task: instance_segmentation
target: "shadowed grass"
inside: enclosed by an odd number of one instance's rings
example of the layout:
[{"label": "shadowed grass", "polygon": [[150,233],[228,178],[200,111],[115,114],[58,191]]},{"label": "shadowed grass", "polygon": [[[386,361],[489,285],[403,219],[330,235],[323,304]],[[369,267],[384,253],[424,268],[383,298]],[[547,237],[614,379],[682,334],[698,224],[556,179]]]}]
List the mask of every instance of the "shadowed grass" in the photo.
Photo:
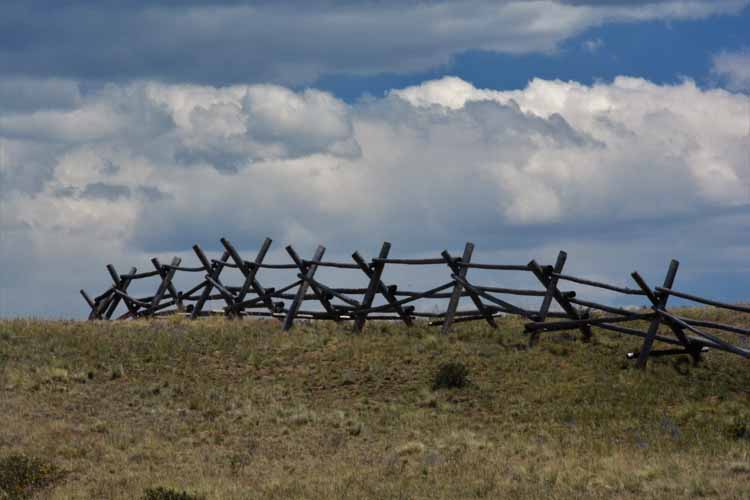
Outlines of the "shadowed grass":
[{"label": "shadowed grass", "polygon": [[[520,320],[506,319],[497,332],[478,323],[457,325],[455,333],[444,337],[435,329],[371,323],[362,335],[351,335],[349,325],[299,323],[290,334],[280,333],[277,322],[209,320],[192,322],[176,319],[126,322],[59,322],[16,320],[0,322],[0,398],[4,425],[0,426],[0,458],[16,453],[45,458],[66,473],[49,498],[142,498],[146,489],[166,488],[212,499],[363,498],[677,498],[681,497],[750,498],[750,373],[745,359],[711,351],[702,365],[694,368],[667,357],[652,360],[644,372],[633,369],[623,354],[639,347],[639,340],[599,331],[591,344],[580,343],[573,334],[542,335],[538,346],[528,351]],[[432,389],[439,366],[458,361],[467,367],[471,383],[459,389]],[[743,317],[697,308],[684,314],[742,324]]]}]

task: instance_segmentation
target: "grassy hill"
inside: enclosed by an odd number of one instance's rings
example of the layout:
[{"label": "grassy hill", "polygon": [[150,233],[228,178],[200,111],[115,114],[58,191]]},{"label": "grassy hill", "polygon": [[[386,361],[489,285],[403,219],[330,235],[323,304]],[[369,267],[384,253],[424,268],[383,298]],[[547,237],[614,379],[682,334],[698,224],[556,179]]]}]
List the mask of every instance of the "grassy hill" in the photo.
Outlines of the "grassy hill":
[{"label": "grassy hill", "polygon": [[[642,373],[624,355],[639,346],[639,340],[597,330],[593,343],[581,343],[574,334],[547,335],[530,351],[519,320],[503,320],[497,332],[479,323],[457,325],[455,333],[444,337],[434,328],[371,323],[362,335],[351,335],[348,325],[300,324],[289,334],[281,333],[276,322],[170,319],[128,322],[59,322],[24,320],[0,321],[0,488],[10,489],[26,463],[38,464],[40,469],[23,472],[37,477],[39,498],[142,499],[148,488],[164,487],[211,499],[261,499],[658,498],[750,498],[750,366],[745,359],[711,351],[697,368],[678,358],[653,359]],[[463,388],[433,389],[435,375],[442,363],[459,362],[467,367],[469,384]],[[698,308],[689,314],[742,324],[741,317]]]}]

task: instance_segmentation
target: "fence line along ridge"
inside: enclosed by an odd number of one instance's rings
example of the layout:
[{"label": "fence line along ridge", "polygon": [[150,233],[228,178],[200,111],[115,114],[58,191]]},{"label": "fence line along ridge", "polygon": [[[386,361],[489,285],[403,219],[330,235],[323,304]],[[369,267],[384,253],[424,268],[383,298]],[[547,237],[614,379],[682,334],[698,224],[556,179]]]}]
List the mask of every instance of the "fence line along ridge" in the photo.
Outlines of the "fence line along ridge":
[{"label": "fence line along ridge", "polygon": [[[378,256],[368,261],[357,252],[352,253],[352,262],[323,261],[326,248],[319,245],[310,260],[301,258],[291,246],[285,247],[292,263],[282,264],[263,263],[273,241],[267,237],[252,261],[244,260],[228,239],[220,238],[224,251],[219,259],[209,259],[197,244],[192,247],[200,265],[186,268],[179,257],[174,257],[168,265],[151,258],[153,270],[138,273],[135,267],[120,275],[112,264],[106,265],[112,284],[105,292],[93,298],[82,289],[81,294],[91,309],[89,320],[129,319],[179,314],[194,318],[215,314],[236,318],[247,316],[278,318],[284,331],[291,330],[296,319],[352,321],[355,331],[361,331],[368,320],[395,320],[411,326],[417,318],[424,318],[447,334],[455,322],[482,321],[497,329],[496,317],[510,314],[524,317],[530,345],[534,345],[542,333],[577,329],[585,342],[592,337],[591,327],[643,338],[639,352],[628,354],[641,369],[649,357],[688,354],[696,364],[709,348],[749,357],[750,350],[733,343],[727,334],[738,335],[747,340],[750,330],[737,326],[682,317],[666,307],[671,296],[702,304],[749,314],[750,307],[723,303],[673,289],[679,263],[672,259],[661,286],[651,287],[637,271],[631,274],[635,288],[612,285],[562,273],[568,254],[560,250],[554,265],[542,265],[533,260],[524,265],[476,263],[472,261],[474,245],[467,242],[460,258],[444,250],[439,258],[417,259],[389,259],[391,244],[384,242]],[[384,270],[388,265],[425,266],[444,266],[451,277],[446,283],[425,291],[407,291],[383,281]],[[651,307],[644,311],[634,311],[582,299],[573,291],[564,291],[559,288],[561,282],[570,282],[621,294],[644,297]],[[539,289],[500,288],[480,285],[468,278],[470,269],[529,272],[539,284]],[[315,277],[320,267],[347,269],[363,273],[368,282],[366,288],[338,288],[323,283]],[[263,286],[258,276],[263,269],[297,270],[296,281],[277,289]],[[135,298],[127,292],[133,281],[158,277],[159,283],[152,296]],[[177,290],[172,282],[178,273],[201,273],[200,283],[185,291]],[[449,299],[445,312],[418,312],[414,303],[429,299]],[[543,300],[538,310],[531,310],[498,296],[539,297]],[[244,280],[241,286],[226,286],[220,278],[225,269],[237,269]],[[215,299],[225,304],[222,310],[206,310],[206,303]],[[458,310],[461,297],[470,297],[474,309]],[[303,310],[305,300],[319,303],[323,310]],[[637,321],[649,323],[645,331],[625,324]],[[668,344],[670,348],[654,349],[654,341]],[[384,305],[374,305],[376,296],[383,296]],[[667,327],[667,335],[659,327]]]}]

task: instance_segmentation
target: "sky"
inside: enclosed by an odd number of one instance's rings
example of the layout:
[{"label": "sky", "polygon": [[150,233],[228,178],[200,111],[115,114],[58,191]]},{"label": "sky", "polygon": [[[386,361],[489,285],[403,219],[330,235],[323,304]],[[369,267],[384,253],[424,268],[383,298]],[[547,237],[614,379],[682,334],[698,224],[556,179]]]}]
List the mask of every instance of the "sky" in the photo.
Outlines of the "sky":
[{"label": "sky", "polygon": [[[531,258],[551,264],[560,249],[569,252],[566,272],[631,287],[630,273],[637,269],[654,285],[660,284],[671,258],[681,262],[675,288],[734,303],[750,299],[750,0],[471,0],[307,0],[169,0],[159,1],[7,0],[0,5],[0,317],[83,318],[88,310],[77,290],[96,295],[111,285],[105,267],[150,269],[150,257],[182,256],[185,265],[197,265],[190,247],[197,242],[214,257],[220,253],[219,237],[228,237],[249,260],[265,237],[274,238],[268,261],[287,262],[284,246],[291,244],[307,259],[319,243],[327,247],[326,258],[348,260],[354,249],[373,257],[383,241],[391,241],[393,257],[438,256],[443,248],[460,255],[466,240],[476,244],[475,261],[526,264]],[[447,270],[389,269],[387,278],[409,288],[441,284],[449,279]],[[473,271],[469,279],[498,286],[525,286],[525,276]],[[366,283],[365,277],[325,270],[320,277],[345,286]],[[633,298],[604,295],[592,289],[571,287],[586,297],[629,306]],[[286,279],[264,275],[264,284]]]}]

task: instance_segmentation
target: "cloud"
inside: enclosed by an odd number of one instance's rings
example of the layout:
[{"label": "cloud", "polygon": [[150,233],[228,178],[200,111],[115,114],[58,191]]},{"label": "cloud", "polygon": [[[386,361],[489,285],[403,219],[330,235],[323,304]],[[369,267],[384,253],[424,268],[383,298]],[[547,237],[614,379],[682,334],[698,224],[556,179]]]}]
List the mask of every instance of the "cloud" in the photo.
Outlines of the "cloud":
[{"label": "cloud", "polygon": [[347,106],[329,94],[310,89],[298,94],[282,87],[272,85],[238,86],[221,89],[183,85],[167,86],[153,84],[144,88],[149,104],[167,112],[176,125],[169,135],[170,144],[166,147],[174,149],[174,159],[183,164],[208,164],[219,170],[234,172],[248,163],[277,158],[293,158],[318,153],[329,153],[340,156],[355,156],[359,154],[358,146],[353,139]]},{"label": "cloud", "polygon": [[5,111],[25,111],[45,109],[68,109],[76,106],[80,103],[81,97],[79,86],[76,82],[70,80],[56,79],[36,79],[19,77],[0,79],[0,100],[3,104]]},{"label": "cloud", "polygon": [[[106,86],[78,97],[56,111],[0,107],[0,168],[3,236],[0,253],[3,269],[15,269],[2,279],[3,314],[81,312],[77,297],[47,307],[54,296],[74,296],[79,285],[99,289],[107,284],[103,264],[113,261],[119,269],[148,262],[146,256],[178,253],[190,261],[189,246],[197,242],[215,252],[218,238],[225,235],[243,249],[252,249],[266,236],[299,247],[303,253],[320,242],[344,257],[355,249],[372,250],[383,240],[392,240],[399,254],[424,254],[472,240],[489,256],[526,260],[541,254],[546,261],[561,244],[588,256],[596,248],[602,274],[626,265],[647,268],[676,255],[708,270],[739,262],[750,242],[740,229],[750,216],[750,171],[747,167],[746,96],[720,89],[702,90],[689,80],[676,85],[659,85],[637,78],[622,77],[593,85],[536,79],[514,92],[479,89],[456,77],[446,77],[347,105],[331,95],[312,89],[296,92],[276,85],[197,86],[142,82]],[[28,305],[19,299],[46,289],[38,303]],[[718,264],[705,258],[717,254]]]},{"label": "cloud", "polygon": [[597,39],[592,39],[584,41],[582,45],[584,49],[591,53],[595,53],[604,46],[604,41],[600,38],[595,38]]},{"label": "cloud", "polygon": [[0,6],[0,74],[64,78],[96,82],[129,81],[143,79],[223,85],[241,83],[267,83],[297,84],[315,81],[321,74],[368,74],[423,71],[449,62],[457,53],[477,49],[512,54],[555,51],[562,41],[603,23],[696,19],[718,14],[737,13],[748,4],[748,0],[620,1],[483,1],[465,0],[397,1],[355,1],[321,0],[302,2],[280,1],[100,2],[29,0],[12,0]]},{"label": "cloud", "polygon": [[714,56],[712,62],[712,72],[725,80],[730,88],[746,92],[750,91],[750,48],[745,50],[734,52],[723,52]]},{"label": "cloud", "polygon": [[82,199],[100,199],[112,201],[122,198],[129,198],[131,194],[131,189],[127,186],[97,182],[86,185],[80,195]]}]

